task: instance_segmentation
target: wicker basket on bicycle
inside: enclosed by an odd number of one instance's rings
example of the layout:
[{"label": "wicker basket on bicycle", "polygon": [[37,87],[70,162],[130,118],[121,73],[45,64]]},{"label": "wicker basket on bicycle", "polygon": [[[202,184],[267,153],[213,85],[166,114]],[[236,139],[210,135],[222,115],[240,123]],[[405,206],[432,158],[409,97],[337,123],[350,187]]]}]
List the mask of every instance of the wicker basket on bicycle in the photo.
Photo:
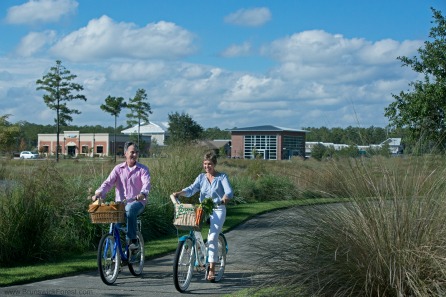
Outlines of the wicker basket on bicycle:
[{"label": "wicker basket on bicycle", "polygon": [[202,207],[191,204],[175,204],[175,215],[173,223],[175,227],[179,230],[190,230],[192,229],[196,231],[200,231],[202,226],[204,216]]},{"label": "wicker basket on bicycle", "polygon": [[122,203],[117,203],[108,205],[104,204],[93,203],[89,205],[88,213],[89,212],[92,223],[102,224],[102,223],[106,224],[111,223],[125,223],[125,205]]}]

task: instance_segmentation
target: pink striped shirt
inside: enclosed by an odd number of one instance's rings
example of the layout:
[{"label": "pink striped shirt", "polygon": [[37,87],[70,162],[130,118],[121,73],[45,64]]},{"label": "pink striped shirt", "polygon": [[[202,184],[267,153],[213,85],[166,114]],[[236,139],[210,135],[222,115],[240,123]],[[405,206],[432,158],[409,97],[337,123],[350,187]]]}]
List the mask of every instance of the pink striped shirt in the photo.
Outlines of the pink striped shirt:
[{"label": "pink striped shirt", "polygon": [[115,201],[121,201],[127,198],[127,202],[132,202],[137,195],[141,193],[147,197],[142,200],[138,200],[146,206],[148,195],[151,189],[150,174],[148,167],[142,164],[137,162],[134,169],[130,170],[125,161],[123,163],[116,165],[106,180],[102,184],[97,191],[101,192],[104,199],[106,194],[115,185]]}]

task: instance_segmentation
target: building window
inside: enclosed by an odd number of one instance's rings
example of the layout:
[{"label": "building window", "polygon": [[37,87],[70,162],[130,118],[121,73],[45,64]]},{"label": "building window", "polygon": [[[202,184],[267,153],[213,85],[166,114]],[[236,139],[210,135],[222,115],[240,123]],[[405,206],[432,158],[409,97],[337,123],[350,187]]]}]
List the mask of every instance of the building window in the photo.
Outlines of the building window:
[{"label": "building window", "polygon": [[304,136],[299,135],[301,136],[283,136],[283,154],[282,159],[288,159],[294,156],[298,156],[303,157],[305,156],[305,147]]},{"label": "building window", "polygon": [[83,145],[82,148],[82,153],[84,154],[88,154],[88,146],[87,145]]},{"label": "building window", "polygon": [[97,146],[96,149],[96,153],[101,154],[103,153],[103,146]]},{"label": "building window", "polygon": [[244,159],[252,159],[256,157],[259,157],[263,159],[277,160],[277,136],[273,135],[246,135],[244,138]]}]

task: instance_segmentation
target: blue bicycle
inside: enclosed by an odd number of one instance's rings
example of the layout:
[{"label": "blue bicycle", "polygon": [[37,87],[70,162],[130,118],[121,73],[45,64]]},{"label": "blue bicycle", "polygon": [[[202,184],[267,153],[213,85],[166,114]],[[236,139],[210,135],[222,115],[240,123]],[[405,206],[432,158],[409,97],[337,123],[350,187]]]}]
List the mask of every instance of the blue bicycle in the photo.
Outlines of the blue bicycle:
[{"label": "blue bicycle", "polygon": [[[173,277],[175,288],[180,292],[185,292],[189,286],[193,275],[194,269],[199,272],[204,272],[204,279],[207,279],[207,275],[209,271],[208,252],[208,248],[202,237],[201,231],[197,230],[194,230],[194,227],[190,227],[189,234],[180,237],[175,254],[173,268]],[[226,257],[228,249],[228,243],[223,233],[220,233],[218,239],[218,252],[219,258],[215,265],[215,282],[220,281],[224,273],[226,262]],[[172,203],[179,203],[175,196],[171,196]]]},{"label": "blue bicycle", "polygon": [[126,239],[126,227],[119,223],[114,222],[110,223],[109,232],[103,235],[99,243],[98,249],[97,260],[98,268],[100,276],[103,282],[108,285],[112,285],[116,280],[121,269],[121,267],[127,265],[132,275],[137,276],[141,275],[143,270],[145,260],[144,245],[144,240],[141,231],[141,220],[137,219],[137,240],[139,244],[138,248],[134,250],[129,250],[129,244]]}]

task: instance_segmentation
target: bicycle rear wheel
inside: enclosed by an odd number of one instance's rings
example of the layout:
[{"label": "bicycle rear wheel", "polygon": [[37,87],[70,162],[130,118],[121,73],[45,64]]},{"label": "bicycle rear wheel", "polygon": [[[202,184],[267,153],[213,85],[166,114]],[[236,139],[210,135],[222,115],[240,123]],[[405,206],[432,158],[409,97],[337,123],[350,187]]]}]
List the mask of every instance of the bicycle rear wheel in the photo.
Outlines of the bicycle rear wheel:
[{"label": "bicycle rear wheel", "polygon": [[110,234],[105,234],[101,239],[98,248],[97,261],[99,273],[101,278],[104,283],[108,285],[112,285],[116,280],[119,273],[119,270],[121,259],[114,236]]},{"label": "bicycle rear wheel", "polygon": [[137,239],[139,243],[139,247],[136,251],[135,249],[130,255],[130,250],[129,253],[129,260],[128,264],[129,270],[133,276],[138,276],[142,274],[145,260],[145,254],[144,241],[141,233],[137,231]]},{"label": "bicycle rear wheel", "polygon": [[175,288],[180,292],[184,292],[188,287],[191,281],[192,277],[195,260],[194,246],[191,238],[188,238],[184,241],[179,242],[175,255],[173,269],[173,277]]},{"label": "bicycle rear wheel", "polygon": [[226,259],[227,247],[227,243],[223,235],[219,233],[218,242],[218,253],[219,257],[217,262],[215,264],[215,280],[216,282],[220,281],[223,276],[225,269]]}]

